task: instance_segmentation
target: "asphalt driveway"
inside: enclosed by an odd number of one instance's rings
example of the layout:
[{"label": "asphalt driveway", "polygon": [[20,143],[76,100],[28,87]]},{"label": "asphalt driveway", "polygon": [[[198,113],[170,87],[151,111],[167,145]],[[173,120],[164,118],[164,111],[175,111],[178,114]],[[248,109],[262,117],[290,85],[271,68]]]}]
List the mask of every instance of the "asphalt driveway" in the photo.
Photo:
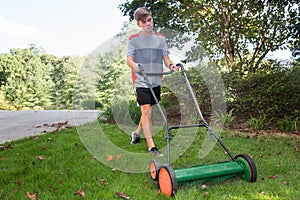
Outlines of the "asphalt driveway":
[{"label": "asphalt driveway", "polygon": [[10,111],[0,110],[0,144],[11,141],[48,132],[52,132],[56,130],[73,126],[77,126],[85,124],[92,121],[96,120],[98,115],[99,111],[91,110],[50,110],[28,111]]}]

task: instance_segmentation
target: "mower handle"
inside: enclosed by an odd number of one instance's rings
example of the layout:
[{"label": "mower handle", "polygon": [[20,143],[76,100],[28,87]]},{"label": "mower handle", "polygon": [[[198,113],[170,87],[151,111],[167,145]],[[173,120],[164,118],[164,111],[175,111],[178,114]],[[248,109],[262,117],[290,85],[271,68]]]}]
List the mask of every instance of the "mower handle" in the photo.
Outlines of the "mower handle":
[{"label": "mower handle", "polygon": [[[172,74],[172,73],[175,71],[171,69],[168,71],[164,72],[150,73],[146,73],[144,72],[144,68],[143,68],[142,64],[139,63],[138,66],[140,68],[140,72],[145,74],[145,75],[152,76],[159,76]],[[179,63],[175,65],[180,67],[183,72],[184,70],[184,68],[182,64],[180,63]]]}]

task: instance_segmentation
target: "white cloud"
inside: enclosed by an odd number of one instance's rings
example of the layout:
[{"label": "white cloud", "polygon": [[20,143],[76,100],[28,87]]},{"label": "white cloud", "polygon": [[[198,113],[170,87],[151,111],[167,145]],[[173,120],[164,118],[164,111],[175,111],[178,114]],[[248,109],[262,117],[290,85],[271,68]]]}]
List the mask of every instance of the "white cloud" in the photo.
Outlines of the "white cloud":
[{"label": "white cloud", "polygon": [[37,35],[38,31],[39,30],[35,27],[30,25],[27,25],[19,24],[10,20],[5,18],[4,16],[0,16],[0,35],[3,36],[15,37],[20,38],[33,37]]}]

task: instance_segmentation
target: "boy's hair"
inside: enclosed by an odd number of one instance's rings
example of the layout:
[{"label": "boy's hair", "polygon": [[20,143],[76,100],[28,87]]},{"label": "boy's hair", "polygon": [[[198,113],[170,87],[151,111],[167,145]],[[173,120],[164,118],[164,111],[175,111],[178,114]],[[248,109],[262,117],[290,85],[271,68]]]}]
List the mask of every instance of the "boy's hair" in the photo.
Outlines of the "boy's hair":
[{"label": "boy's hair", "polygon": [[148,8],[144,7],[139,7],[141,8],[136,9],[134,13],[134,19],[137,21],[145,21],[147,17],[152,15],[152,13]]}]

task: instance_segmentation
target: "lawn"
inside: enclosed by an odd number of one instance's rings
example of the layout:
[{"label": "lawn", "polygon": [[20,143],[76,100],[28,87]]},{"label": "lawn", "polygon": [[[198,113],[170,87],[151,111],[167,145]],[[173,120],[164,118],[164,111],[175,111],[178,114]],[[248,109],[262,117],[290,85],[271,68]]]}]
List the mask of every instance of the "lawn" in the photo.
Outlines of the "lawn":
[{"label": "lawn", "polygon": [[[37,194],[39,199],[57,199],[61,200],[80,199],[141,199],[171,199],[158,192],[157,183],[151,179],[149,173],[138,173],[133,169],[121,170],[117,169],[125,163],[129,166],[135,161],[126,158],[122,153],[122,149],[131,152],[144,155],[146,144],[144,140],[136,145],[129,145],[130,137],[122,131],[115,125],[106,124],[99,127],[92,123],[87,125],[58,131],[7,143],[1,144],[0,155],[0,200],[29,199],[26,194]],[[229,147],[233,154],[247,153],[255,160],[258,174],[256,183],[250,183],[237,178],[222,182],[200,184],[196,182],[187,183],[179,186],[178,192],[172,199],[196,200],[201,199],[277,199],[300,199],[300,156],[299,152],[300,138],[294,135],[272,134],[252,134],[226,130],[222,132],[221,137],[224,143]],[[210,163],[230,160],[222,148],[217,144],[205,158],[199,158],[199,147],[204,137],[202,129],[196,135],[188,149],[179,158],[172,162],[172,166],[183,168],[204,163]],[[97,146],[97,140],[90,140],[89,144],[93,144],[99,151],[95,154],[93,149],[85,144],[86,138],[92,138],[102,134],[114,145],[121,149],[116,155],[104,153],[108,146]],[[162,130],[154,138],[159,148],[165,146],[164,131]],[[147,153],[145,160],[152,159]],[[111,163],[119,163],[115,168]],[[145,166],[136,166],[142,168]]]}]

